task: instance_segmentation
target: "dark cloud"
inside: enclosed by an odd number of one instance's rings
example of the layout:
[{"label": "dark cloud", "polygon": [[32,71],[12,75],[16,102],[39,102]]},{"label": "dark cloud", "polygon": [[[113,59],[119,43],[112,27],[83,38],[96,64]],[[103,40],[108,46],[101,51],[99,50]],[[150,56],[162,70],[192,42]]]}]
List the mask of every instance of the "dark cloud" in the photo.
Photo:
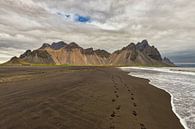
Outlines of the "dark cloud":
[{"label": "dark cloud", "polygon": [[169,56],[169,58],[173,60],[174,62],[179,63],[195,63],[195,51],[191,50],[187,50],[189,51],[182,51],[175,53],[171,53]]}]

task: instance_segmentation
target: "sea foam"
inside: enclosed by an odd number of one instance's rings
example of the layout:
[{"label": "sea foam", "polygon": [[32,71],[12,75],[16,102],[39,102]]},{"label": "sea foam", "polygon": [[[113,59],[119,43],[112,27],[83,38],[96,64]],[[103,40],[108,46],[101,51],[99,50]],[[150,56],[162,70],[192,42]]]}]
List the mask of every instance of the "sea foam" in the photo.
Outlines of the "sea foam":
[{"label": "sea foam", "polygon": [[181,124],[183,125],[185,129],[195,129],[195,68],[170,68],[166,67],[162,68],[152,67],[121,67],[122,70],[130,72],[130,75],[143,78],[149,79],[151,84],[159,88],[164,90],[170,94],[171,95],[171,99],[172,109],[173,111],[180,120]]}]

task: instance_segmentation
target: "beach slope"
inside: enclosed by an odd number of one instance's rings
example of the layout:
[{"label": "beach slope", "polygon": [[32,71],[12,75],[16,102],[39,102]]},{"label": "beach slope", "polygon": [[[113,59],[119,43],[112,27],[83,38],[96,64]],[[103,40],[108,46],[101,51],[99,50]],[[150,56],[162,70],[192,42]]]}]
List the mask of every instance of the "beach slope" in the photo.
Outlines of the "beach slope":
[{"label": "beach slope", "polygon": [[116,68],[96,67],[0,67],[0,128],[3,129],[183,129],[183,128],[178,119],[172,110],[170,100],[170,95],[164,91],[150,85],[148,80],[138,78],[130,76],[126,73]]}]

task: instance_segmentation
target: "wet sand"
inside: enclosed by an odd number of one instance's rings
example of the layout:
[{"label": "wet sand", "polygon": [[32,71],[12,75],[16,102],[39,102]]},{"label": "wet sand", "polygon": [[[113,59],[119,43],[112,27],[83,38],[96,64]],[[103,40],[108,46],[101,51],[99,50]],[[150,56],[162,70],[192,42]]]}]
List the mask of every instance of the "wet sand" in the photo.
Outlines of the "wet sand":
[{"label": "wet sand", "polygon": [[169,94],[149,84],[147,80],[130,76],[126,73],[116,68],[92,67],[0,67],[0,129],[183,129],[176,115],[172,112]]}]

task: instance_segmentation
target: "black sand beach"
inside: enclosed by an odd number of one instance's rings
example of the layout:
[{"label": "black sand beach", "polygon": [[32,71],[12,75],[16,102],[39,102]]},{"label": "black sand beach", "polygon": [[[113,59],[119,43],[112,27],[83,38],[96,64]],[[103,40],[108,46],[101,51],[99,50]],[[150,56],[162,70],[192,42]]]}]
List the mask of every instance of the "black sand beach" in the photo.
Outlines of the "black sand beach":
[{"label": "black sand beach", "polygon": [[170,100],[171,99],[169,94],[149,84],[150,81],[130,76],[126,73],[116,68],[100,67],[0,67],[0,129],[183,129],[183,128],[178,119],[172,110]]}]

